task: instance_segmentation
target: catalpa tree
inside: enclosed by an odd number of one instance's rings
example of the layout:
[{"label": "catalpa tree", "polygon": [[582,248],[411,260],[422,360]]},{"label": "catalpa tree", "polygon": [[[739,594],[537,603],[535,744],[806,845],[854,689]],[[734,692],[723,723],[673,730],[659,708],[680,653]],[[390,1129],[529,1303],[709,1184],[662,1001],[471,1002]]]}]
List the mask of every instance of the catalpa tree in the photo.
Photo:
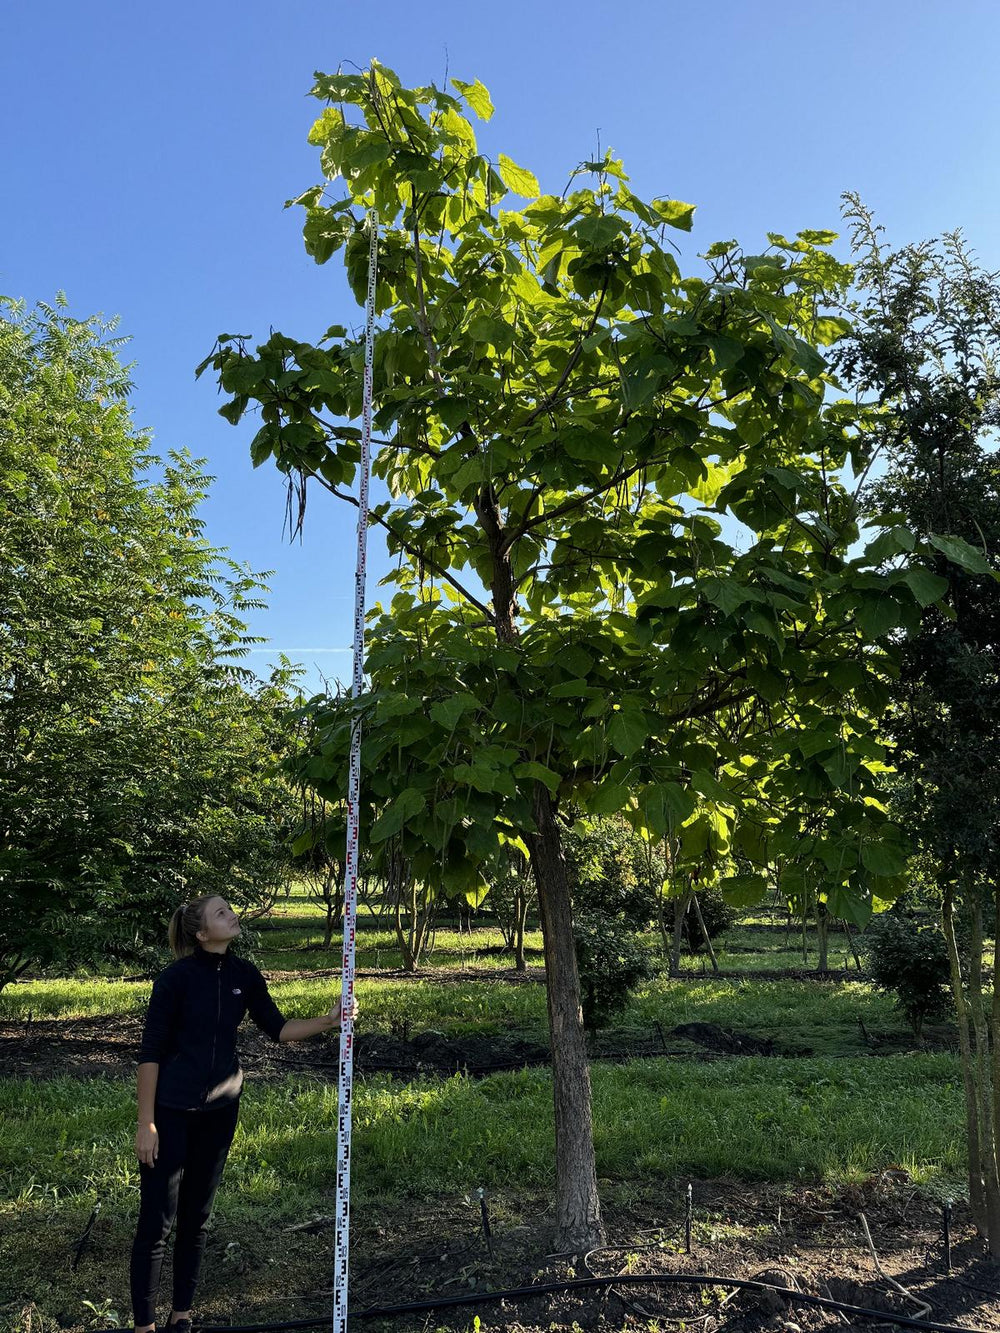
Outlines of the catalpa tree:
[{"label": "catalpa tree", "polygon": [[[846,900],[894,895],[906,848],[876,797],[883,752],[874,719],[883,707],[892,631],[919,623],[920,605],[940,594],[936,578],[915,565],[877,572],[885,535],[855,559],[845,554],[858,537],[853,501],[837,477],[849,459],[858,475],[867,464],[867,422],[848,401],[825,403],[832,384],[821,351],[845,330],[828,312],[850,275],[827,251],[832,233],[771,236],[766,254],[746,255],[733,242],[711,246],[699,276],[683,277],[667,237],[692,227],[692,206],[670,199],[640,200],[613,155],[579,166],[563,196],[542,193],[530,170],[480,152],[465,107],[488,120],[493,106],[480,82],[409,89],[383,65],[358,75],[319,75],[312,93],[327,105],[312,130],[325,181],[302,194],[306,246],[320,264],[340,253],[359,302],[367,286],[367,211],[381,220],[375,356],[377,455],[373,468],[390,495],[372,513],[399,565],[387,579],[394,593],[368,620],[363,769],[370,845],[407,857],[413,875],[451,891],[482,892],[482,870],[506,843],[525,849],[536,878],[545,948],[555,1103],[558,1243],[568,1250],[596,1245],[602,1234],[561,813],[623,811],[650,840],[667,838],[695,818],[709,842],[733,844],[759,871],[723,885],[746,902],[763,893],[767,860],[797,848],[804,809],[829,811],[809,850],[809,874]],[[235,424],[253,404],[262,422],[250,448],[255,465],[271,458],[301,494],[313,482],[347,505],[358,462],[363,350],[361,341],[335,325],[315,345],[276,333],[252,351],[246,338],[222,337],[209,360],[230,398],[221,411]],[[351,703],[317,698],[307,775],[333,800],[345,787]],[[738,817],[748,799],[794,814],[768,823]]]}]

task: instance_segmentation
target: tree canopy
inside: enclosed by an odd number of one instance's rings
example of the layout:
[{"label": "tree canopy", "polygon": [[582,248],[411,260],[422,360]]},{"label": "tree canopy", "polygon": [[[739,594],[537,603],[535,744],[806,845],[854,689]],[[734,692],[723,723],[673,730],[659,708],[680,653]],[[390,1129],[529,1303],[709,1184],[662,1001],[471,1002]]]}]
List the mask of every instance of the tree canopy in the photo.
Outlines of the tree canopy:
[{"label": "tree canopy", "polygon": [[[398,562],[391,602],[376,609],[369,628],[365,766],[375,845],[402,836],[422,875],[472,891],[497,842],[532,827],[535,785],[594,814],[623,810],[653,840],[682,829],[704,843],[736,840],[756,865],[794,848],[801,869],[847,897],[892,896],[906,847],[877,802],[888,639],[899,626],[914,628],[942,585],[915,557],[897,570],[876,572],[886,544],[917,545],[893,526],[857,555],[858,518],[841,471],[864,472],[870,446],[871,416],[842,396],[821,351],[847,328],[832,312],[851,276],[828,252],[833,233],[772,234],[761,255],[727,242],[709,247],[701,273],[684,277],[666,239],[669,228],[690,229],[693,207],[669,199],[639,200],[613,154],[574,169],[564,196],[542,194],[531,171],[481,154],[462,104],[487,119],[492,105],[480,83],[406,90],[387,68],[360,75],[319,76],[313,93],[329,105],[311,131],[328,181],[343,181],[344,198],[323,184],[303,193],[306,246],[320,263],[340,250],[359,300],[366,285],[365,209],[375,208],[382,222],[377,300],[382,316],[375,356],[380,446],[374,468],[391,495],[372,512]],[[263,420],[251,446],[255,464],[269,457],[301,487],[314,481],[346,501],[357,463],[361,380],[359,342],[335,325],[316,345],[276,333],[251,352],[244,339],[222,338],[213,358],[234,421],[255,403]],[[310,774],[336,791],[350,739],[347,703],[317,704],[321,750]],[[802,807],[824,811],[803,864]],[[773,818],[738,820],[738,812],[763,793]],[[758,874],[728,887],[747,900],[765,884]]]}]

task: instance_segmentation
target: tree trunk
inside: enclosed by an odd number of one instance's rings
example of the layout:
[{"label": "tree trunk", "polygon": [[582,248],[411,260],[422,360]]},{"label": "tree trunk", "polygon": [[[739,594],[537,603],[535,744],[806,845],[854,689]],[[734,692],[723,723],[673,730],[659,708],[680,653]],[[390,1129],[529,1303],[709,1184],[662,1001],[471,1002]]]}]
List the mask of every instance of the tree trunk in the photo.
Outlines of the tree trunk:
[{"label": "tree trunk", "polygon": [[592,1124],[591,1087],[573,934],[569,882],[552,799],[544,784],[535,783],[534,806],[537,831],[530,836],[531,859],[537,885],[540,916],[544,942],[555,1112],[557,1248],[565,1252],[586,1252],[602,1244],[605,1239],[598,1196]]},{"label": "tree trunk", "polygon": [[863,967],[848,920],[845,918],[843,922],[845,934],[858,971],[862,973]]},{"label": "tree trunk", "polygon": [[671,952],[671,933],[668,928],[666,914],[666,900],[661,889],[657,897],[657,920],[661,936],[663,953],[665,957],[669,957]]},{"label": "tree trunk", "polygon": [[525,946],[524,942],[528,904],[528,896],[526,888],[522,879],[515,896],[514,938],[515,966],[516,971],[526,972]]},{"label": "tree trunk", "polygon": [[[993,990],[991,1014],[992,1086],[992,1106],[994,1121],[994,1146],[997,1159],[996,1166],[997,1181],[1000,1186],[1000,886],[994,884],[993,889],[995,897],[994,914],[994,945]],[[991,1251],[995,1256],[1000,1248],[1000,1226],[998,1226],[991,1242]]]},{"label": "tree trunk", "polygon": [[[556,1155],[556,1244],[562,1250],[587,1252],[605,1241],[596,1181],[589,1071],[573,930],[569,883],[553,799],[547,787],[536,781],[533,796],[536,829],[527,840],[537,887],[545,954],[547,999],[552,1057]],[[490,590],[497,642],[508,647],[518,643],[517,587],[508,543],[495,490],[488,482],[477,494],[475,508],[490,550]]]},{"label": "tree trunk", "polygon": [[[977,896],[973,900],[970,913],[972,924],[970,948],[969,991],[974,1037],[974,1078],[978,1100],[982,1167],[983,1171],[986,1220],[986,1238],[990,1253],[995,1258],[1000,1258],[1000,1172],[997,1160],[997,1144],[994,1131],[994,1109],[992,1103],[992,1086],[990,1048],[990,1034],[984,1005],[982,979],[983,917],[981,904]],[[977,889],[973,888],[970,894],[977,894]]]},{"label": "tree trunk", "polygon": [[674,900],[674,917],[671,956],[670,961],[670,976],[675,977],[680,976],[680,955],[683,936],[683,923],[693,895],[693,891],[689,890],[682,897]]},{"label": "tree trunk", "polygon": [[705,946],[709,955],[713,972],[719,974],[719,969],[717,959],[707,927],[705,923],[697,893],[692,893],[691,900],[701,932]]},{"label": "tree trunk", "polygon": [[960,1057],[966,1106],[966,1127],[968,1158],[970,1204],[975,1224],[981,1235],[986,1236],[988,1229],[985,1186],[980,1148],[979,1110],[974,1078],[968,1002],[962,977],[954,920],[954,904],[951,886],[946,886],[942,903],[942,926],[948,951],[952,994],[955,1003],[959,1037]]},{"label": "tree trunk", "polygon": [[828,964],[829,916],[826,904],[817,899],[816,908],[816,919],[818,946],[818,959],[817,972],[822,973],[827,973],[829,969]]},{"label": "tree trunk", "polygon": [[434,902],[427,886],[417,884],[406,858],[395,852],[388,858],[386,891],[393,908],[394,924],[403,970],[416,971],[429,936],[434,910]]},{"label": "tree trunk", "polygon": [[321,897],[325,907],[325,919],[323,947],[328,950],[331,946],[333,937],[337,922],[342,919],[344,910],[344,898],[342,886],[335,868],[331,867],[328,871],[324,880]]}]

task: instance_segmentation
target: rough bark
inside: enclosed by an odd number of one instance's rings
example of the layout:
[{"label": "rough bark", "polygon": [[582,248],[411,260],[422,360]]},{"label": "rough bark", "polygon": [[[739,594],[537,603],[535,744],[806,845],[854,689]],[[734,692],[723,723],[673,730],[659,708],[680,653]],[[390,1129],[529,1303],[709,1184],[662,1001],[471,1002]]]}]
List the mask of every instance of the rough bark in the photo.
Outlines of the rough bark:
[{"label": "rough bark", "polygon": [[537,829],[529,838],[545,949],[548,1012],[552,1060],[556,1139],[556,1180],[557,1248],[564,1252],[586,1252],[602,1244],[605,1238],[598,1195],[592,1125],[591,1088],[572,923],[569,881],[552,799],[543,784],[535,786],[534,806]]},{"label": "rough bark", "polygon": [[942,926],[948,952],[952,994],[955,1005],[959,1038],[960,1058],[966,1107],[966,1124],[968,1159],[970,1204],[975,1224],[982,1235],[986,1234],[988,1225],[985,1189],[980,1147],[979,1111],[975,1085],[968,1002],[963,981],[954,920],[954,904],[952,891],[949,885],[945,890],[942,903]]},{"label": "rough bark", "polygon": [[1000,1259],[1000,1172],[997,1160],[997,1145],[995,1137],[990,1052],[991,1037],[984,1002],[982,978],[983,928],[982,905],[976,897],[971,906],[971,930],[969,980],[968,988],[974,1038],[974,1054],[973,1075],[979,1107],[980,1149],[984,1188],[986,1221],[985,1238],[992,1256]]},{"label": "rough bark", "polygon": [[[995,903],[994,914],[994,949],[993,990],[991,1010],[992,1071],[992,1087],[994,1147],[997,1158],[997,1177],[1000,1184],[1000,887],[994,886]],[[1000,1226],[994,1235],[994,1247],[991,1252],[996,1255],[1000,1242]]]}]

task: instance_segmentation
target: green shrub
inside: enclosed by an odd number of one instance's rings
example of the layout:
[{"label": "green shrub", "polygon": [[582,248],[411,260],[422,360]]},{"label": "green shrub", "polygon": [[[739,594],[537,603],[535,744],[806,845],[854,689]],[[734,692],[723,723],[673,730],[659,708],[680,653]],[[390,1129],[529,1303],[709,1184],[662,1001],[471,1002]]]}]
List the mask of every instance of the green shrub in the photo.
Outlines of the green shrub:
[{"label": "green shrub", "polygon": [[622,918],[596,912],[577,912],[574,921],[574,939],[581,986],[584,1026],[592,1032],[605,1025],[613,1014],[625,1008],[633,991],[653,974],[652,963],[648,952],[637,939],[634,931]]},{"label": "green shrub", "polygon": [[656,917],[658,896],[665,874],[664,862],[620,817],[583,820],[564,832],[563,841],[575,911],[621,918],[635,929],[644,929]]},{"label": "green shrub", "polygon": [[909,915],[894,909],[873,919],[864,936],[864,950],[869,973],[874,986],[896,995],[896,1006],[905,1016],[919,1039],[925,1021],[940,1020],[947,1016],[950,1007],[948,958],[944,939],[935,926],[920,924]]}]

